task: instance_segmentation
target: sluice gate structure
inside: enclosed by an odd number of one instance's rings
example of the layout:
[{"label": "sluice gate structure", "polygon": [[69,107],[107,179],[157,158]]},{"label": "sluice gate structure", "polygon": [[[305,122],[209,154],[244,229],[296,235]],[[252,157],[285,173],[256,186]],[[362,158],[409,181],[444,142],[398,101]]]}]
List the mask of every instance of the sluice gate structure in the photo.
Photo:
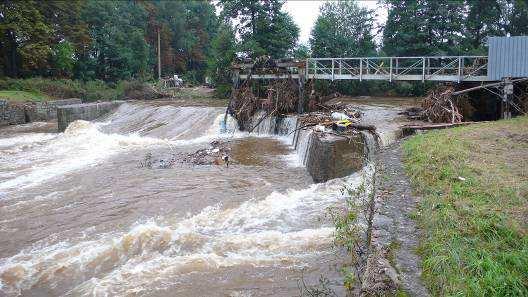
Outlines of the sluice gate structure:
[{"label": "sluice gate structure", "polygon": [[[434,56],[396,57],[368,57],[310,58],[298,61],[278,61],[270,65],[254,63],[240,63],[232,65],[234,87],[237,88],[242,80],[252,79],[257,80],[292,79],[298,80],[300,99],[304,91],[304,85],[307,80],[326,80],[335,81],[339,80],[374,81],[411,81],[424,82],[428,81],[457,83],[470,82],[481,85],[456,92],[460,94],[478,89],[485,89],[499,96],[502,100],[501,117],[507,118],[511,117],[510,107],[519,109],[512,101],[514,83],[528,80],[528,36],[519,36],[515,37],[490,37],[488,41],[488,56]],[[301,104],[299,104],[299,112],[303,112]]]}]

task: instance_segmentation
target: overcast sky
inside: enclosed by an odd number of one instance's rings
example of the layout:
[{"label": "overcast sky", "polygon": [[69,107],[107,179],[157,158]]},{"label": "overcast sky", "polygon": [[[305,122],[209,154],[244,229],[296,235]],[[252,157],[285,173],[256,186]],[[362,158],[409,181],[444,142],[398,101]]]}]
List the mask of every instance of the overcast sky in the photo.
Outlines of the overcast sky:
[{"label": "overcast sky", "polygon": [[[289,13],[300,28],[300,36],[299,41],[302,43],[308,44],[309,36],[319,12],[319,7],[326,1],[304,1],[288,0],[282,9]],[[357,1],[360,6],[367,7],[374,10],[377,15],[376,20],[377,25],[384,24],[387,16],[386,8],[380,5],[377,0],[364,0],[362,1]]]}]

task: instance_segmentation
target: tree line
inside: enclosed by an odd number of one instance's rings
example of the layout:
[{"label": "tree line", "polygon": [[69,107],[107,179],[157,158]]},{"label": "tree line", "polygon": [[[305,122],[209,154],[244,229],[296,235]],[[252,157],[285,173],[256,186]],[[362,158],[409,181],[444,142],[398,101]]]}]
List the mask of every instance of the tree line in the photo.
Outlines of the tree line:
[{"label": "tree line", "polygon": [[126,1],[31,1],[1,0],[0,9],[0,77],[24,78],[37,76],[113,82],[132,79],[147,80],[154,78],[157,71],[157,37],[160,33],[162,75],[181,74],[187,81],[203,83],[207,75],[226,92],[230,81],[229,66],[237,57],[254,57],[268,55],[274,58],[293,57],[332,57],[378,55],[436,55],[485,54],[487,36],[528,35],[528,2],[524,0],[380,0],[378,4],[384,6],[388,12],[386,23],[377,28],[375,24],[376,12],[360,6],[354,1],[333,1],[322,4],[307,45],[298,43],[299,29],[290,15],[283,11],[284,0],[157,1],[134,0]]},{"label": "tree line", "polygon": [[[289,15],[281,11],[284,2],[276,0],[256,1],[219,1],[221,14],[217,15],[215,6],[209,1],[99,1],[95,0],[79,1],[19,1],[3,0],[0,4],[0,46],[1,76],[16,77],[42,76],[113,81],[132,78],[147,79],[157,72],[157,37],[160,33],[162,71],[164,75],[176,73],[183,74],[190,80],[203,82],[208,68],[223,66],[222,61],[232,60],[237,52],[248,52],[250,56],[271,54],[275,57],[285,56],[296,43],[299,30]],[[240,35],[240,40],[235,40],[235,33]],[[236,27],[231,25],[234,20],[238,22]]]},{"label": "tree line", "polygon": [[[322,7],[311,34],[310,43],[313,57],[380,56],[469,55],[487,55],[487,36],[507,36],[528,35],[528,1],[524,0],[382,0],[377,3],[387,9],[387,20],[379,29],[375,27],[376,12],[360,6],[354,1],[327,2]],[[330,87],[343,93],[355,94],[395,93],[401,95],[422,95],[432,83],[421,83],[399,82],[391,84],[387,82],[336,82],[332,83],[320,82],[319,87],[323,89]]]}]

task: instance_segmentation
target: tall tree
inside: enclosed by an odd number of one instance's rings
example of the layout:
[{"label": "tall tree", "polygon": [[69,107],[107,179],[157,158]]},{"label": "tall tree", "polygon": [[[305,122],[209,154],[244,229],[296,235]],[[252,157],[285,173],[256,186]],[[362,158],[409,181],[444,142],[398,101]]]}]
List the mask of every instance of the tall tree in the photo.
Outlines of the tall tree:
[{"label": "tall tree", "polygon": [[508,8],[506,14],[508,19],[508,23],[506,27],[507,32],[513,36],[528,35],[528,1],[524,0],[508,0]]},{"label": "tall tree", "polygon": [[338,1],[334,2],[327,2],[322,6],[314,27],[311,33],[310,43],[314,57],[349,57],[371,55],[376,54],[375,45],[372,34],[374,20],[373,11],[368,9],[359,7],[355,1]]},{"label": "tall tree", "polygon": [[383,50],[386,55],[415,55],[417,56],[426,54],[428,50],[426,27],[425,10],[425,5],[423,0],[385,0],[385,4],[388,9],[388,14],[386,23],[383,32]]},{"label": "tall tree", "polygon": [[498,0],[467,0],[467,13],[465,22],[465,28],[463,31],[463,37],[464,43],[463,50],[466,52],[477,52],[482,54],[486,52],[485,47],[485,43],[488,36],[497,36],[504,35],[505,31],[504,24],[504,18],[502,13],[504,9],[504,1]]},{"label": "tall tree", "polygon": [[269,19],[264,17],[259,18],[256,26],[258,34],[253,34],[252,39],[262,51],[260,54],[267,54],[276,59],[283,58],[290,54],[295,46],[299,35],[299,29],[289,14],[283,12],[279,12]]},{"label": "tall tree", "polygon": [[96,77],[104,80],[113,81],[124,79],[138,78],[147,72],[148,58],[148,46],[144,38],[147,21],[147,13],[142,5],[134,2],[108,1],[97,1],[91,0],[86,3],[82,13],[82,18],[89,28],[90,35],[92,41],[89,47],[89,52],[80,63],[96,68],[88,70],[94,72]]},{"label": "tall tree", "polygon": [[235,32],[229,23],[223,23],[220,27],[211,44],[211,54],[208,61],[208,75],[212,78],[212,82],[216,85],[217,93],[220,97],[227,97],[230,92],[231,86],[231,76],[230,67],[236,56],[236,47]]},{"label": "tall tree", "polygon": [[428,0],[424,2],[424,16],[427,21],[425,24],[426,36],[426,40],[429,47],[429,53],[439,55],[451,55],[460,53],[461,34],[463,27],[465,10],[464,0]]},{"label": "tall tree", "polygon": [[[43,7],[36,1],[2,1],[0,4],[0,47],[2,63],[2,72],[6,75],[13,77],[17,77],[26,73],[48,67],[48,59],[51,53],[51,48],[50,44],[53,34],[53,28],[47,23],[43,13]],[[47,7],[47,2],[42,4]]]},{"label": "tall tree", "polygon": [[250,57],[254,57],[262,55],[269,55],[274,58],[281,58],[290,53],[296,45],[299,33],[299,28],[293,21],[290,15],[281,11],[284,1],[280,0],[221,0],[222,14],[225,18],[232,20],[237,24],[236,29],[241,41],[240,49]]},{"label": "tall tree", "polygon": [[385,0],[388,10],[388,16],[383,35],[383,51],[389,55],[423,55],[434,54],[441,55],[456,54],[460,52],[461,34],[463,28],[465,11],[464,0]]}]

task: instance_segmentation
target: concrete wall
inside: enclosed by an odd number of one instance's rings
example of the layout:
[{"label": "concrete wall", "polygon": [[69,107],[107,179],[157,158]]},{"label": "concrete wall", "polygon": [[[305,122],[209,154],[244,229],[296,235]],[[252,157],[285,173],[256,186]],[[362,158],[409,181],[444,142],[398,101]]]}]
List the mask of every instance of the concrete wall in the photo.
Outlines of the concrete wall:
[{"label": "concrete wall", "polygon": [[49,121],[57,118],[57,107],[65,105],[77,104],[81,103],[81,99],[72,98],[70,99],[66,99],[38,102],[12,102],[0,99],[0,125],[13,125],[36,121]]},{"label": "concrete wall", "polygon": [[77,104],[62,106],[57,107],[58,132],[63,132],[67,127],[70,123],[76,120],[93,120],[106,114],[112,111],[120,105],[123,101],[114,101],[110,102],[93,103],[81,104]]},{"label": "concrete wall", "polygon": [[347,137],[324,133],[312,133],[310,145],[306,166],[315,183],[324,182],[331,179],[347,176],[362,169],[365,161],[365,146],[363,137],[360,133]]},{"label": "concrete wall", "polygon": [[30,118],[31,121],[46,121],[58,118],[57,117],[57,107],[62,106],[76,104],[80,104],[82,103],[81,99],[75,98],[66,99],[49,101],[38,102],[34,104],[34,109],[33,118]]},{"label": "concrete wall", "polygon": [[303,131],[302,129],[296,129],[303,124],[297,122],[295,115],[276,117],[270,117],[260,121],[261,119],[265,114],[262,111],[254,115],[248,122],[244,123],[243,127],[252,127],[259,122],[259,126],[254,129],[252,133],[261,134],[275,134],[292,137],[293,146],[301,159],[302,164],[305,165],[308,172],[316,183],[324,182],[336,178],[344,177],[362,169],[367,158],[368,153],[365,148],[367,146],[376,146],[375,141],[371,141],[361,133],[345,136],[341,136],[328,133]]}]

